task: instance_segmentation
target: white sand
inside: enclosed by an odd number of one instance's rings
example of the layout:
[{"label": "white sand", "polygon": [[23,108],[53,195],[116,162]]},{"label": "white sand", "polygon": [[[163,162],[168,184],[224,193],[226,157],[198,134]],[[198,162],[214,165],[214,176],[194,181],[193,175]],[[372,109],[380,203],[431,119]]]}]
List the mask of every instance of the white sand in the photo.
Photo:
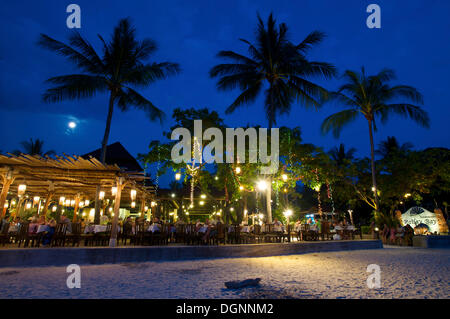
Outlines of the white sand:
[{"label": "white sand", "polygon": [[[81,289],[68,289],[66,285],[67,274],[65,267],[19,268],[0,268],[0,298],[207,298],[450,298],[450,250],[419,249],[413,248],[384,248],[386,249],[320,253],[274,257],[219,259],[194,261],[133,263],[127,264],[88,266],[81,266]],[[225,289],[224,281],[262,277],[260,288],[248,288],[237,291]],[[381,289],[368,289],[366,282],[368,275],[365,270],[369,264],[378,264],[381,268]]]}]

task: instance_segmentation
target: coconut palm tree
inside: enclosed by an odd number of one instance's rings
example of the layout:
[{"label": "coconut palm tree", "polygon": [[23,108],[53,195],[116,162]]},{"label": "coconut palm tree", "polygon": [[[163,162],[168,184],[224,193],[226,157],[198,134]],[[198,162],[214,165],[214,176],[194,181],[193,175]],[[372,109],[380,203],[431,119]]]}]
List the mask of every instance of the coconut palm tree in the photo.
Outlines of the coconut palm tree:
[{"label": "coconut palm tree", "polygon": [[396,85],[392,86],[388,83],[395,78],[395,72],[389,69],[385,69],[373,76],[367,76],[363,67],[360,73],[348,70],[344,74],[346,83],[341,86],[337,92],[331,94],[332,98],[349,108],[331,115],[326,118],[322,124],[321,129],[322,133],[325,134],[332,130],[335,137],[338,137],[342,128],[346,125],[355,120],[361,115],[367,120],[369,132],[371,151],[371,161],[372,179],[374,192],[376,212],[379,208],[375,171],[373,131],[377,129],[375,120],[378,116],[382,124],[385,123],[390,115],[394,113],[413,120],[420,125],[425,127],[429,127],[429,118],[426,112],[419,106],[403,102],[401,102],[401,97],[414,103],[423,104],[423,98],[420,92],[416,89],[410,86],[402,85]]},{"label": "coconut palm tree", "polygon": [[54,86],[44,93],[43,100],[49,103],[86,98],[90,98],[99,93],[108,93],[109,97],[108,111],[104,136],[102,141],[101,162],[105,164],[106,150],[114,107],[115,105],[122,111],[126,111],[131,107],[145,111],[151,121],[163,118],[164,113],[151,102],[136,91],[135,88],[146,87],[158,80],[180,72],[178,64],[169,62],[155,63],[145,63],[155,52],[157,48],[156,43],[148,38],[141,41],[136,40],[136,31],[128,18],[120,20],[113,33],[111,40],[107,42],[99,35],[102,46],[102,56],[98,54],[89,42],[82,37],[78,32],[74,32],[69,39],[69,45],[54,39],[44,34],[40,35],[39,45],[65,57],[81,71],[81,73],[52,77],[46,81]]},{"label": "coconut palm tree", "polygon": [[28,141],[23,141],[20,143],[23,147],[23,151],[17,150],[13,151],[13,154],[18,155],[22,153],[30,155],[48,156],[56,154],[55,153],[55,151],[51,150],[44,152],[43,148],[44,142],[43,140],[30,138],[30,140]]},{"label": "coconut palm tree", "polygon": [[379,143],[379,148],[375,152],[376,154],[381,156],[383,158],[387,158],[395,154],[403,154],[409,150],[412,149],[413,145],[411,143],[407,142],[400,145],[400,144],[394,136],[388,136],[387,139]]},{"label": "coconut palm tree", "polygon": [[345,149],[345,145],[341,143],[339,147],[335,147],[330,150],[329,154],[337,166],[342,166],[354,159],[354,154],[357,150],[355,148],[351,148],[348,150]]},{"label": "coconut palm tree", "polygon": [[[256,38],[254,43],[244,39],[239,39],[248,47],[248,56],[231,51],[220,51],[217,56],[231,62],[214,66],[210,71],[210,77],[219,79],[216,86],[220,90],[232,90],[239,88],[240,94],[226,110],[228,114],[245,105],[252,104],[263,91],[265,98],[264,104],[270,130],[276,123],[277,115],[290,113],[292,104],[296,101],[307,107],[319,107],[328,95],[326,90],[320,86],[310,81],[312,77],[332,78],[336,73],[335,67],[329,63],[312,61],[308,60],[307,54],[310,49],[321,42],[325,36],[322,32],[316,31],[309,34],[302,42],[295,44],[288,39],[288,27],[283,23],[278,24],[271,13],[265,24],[259,15],[256,31]],[[269,223],[271,220],[271,187],[268,187],[266,195],[267,201],[267,216]]]},{"label": "coconut palm tree", "polygon": [[232,63],[219,64],[213,67],[210,72],[211,77],[218,77],[217,88],[221,90],[232,90],[239,87],[241,93],[230,106],[226,109],[226,113],[231,113],[243,105],[253,103],[264,89],[265,99],[265,109],[270,129],[276,123],[276,117],[280,114],[288,114],[295,100],[308,107],[318,107],[327,96],[327,91],[320,86],[309,81],[311,77],[321,76],[327,78],[335,76],[336,72],[335,67],[328,63],[323,62],[309,61],[306,55],[310,49],[321,42],[325,36],[322,32],[316,31],[312,32],[299,44],[292,43],[288,38],[288,27],[283,23],[277,24],[272,14],[269,14],[266,25],[258,14],[258,25],[256,31],[256,43],[243,39],[239,39],[248,46],[248,56],[231,51],[219,51],[218,57],[230,60]]}]

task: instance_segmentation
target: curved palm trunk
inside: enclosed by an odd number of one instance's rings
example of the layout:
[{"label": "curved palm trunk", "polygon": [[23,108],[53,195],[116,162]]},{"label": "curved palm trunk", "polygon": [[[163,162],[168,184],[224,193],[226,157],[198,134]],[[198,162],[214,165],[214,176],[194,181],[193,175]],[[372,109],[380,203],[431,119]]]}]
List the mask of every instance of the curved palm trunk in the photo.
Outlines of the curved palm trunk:
[{"label": "curved palm trunk", "polygon": [[[107,147],[108,139],[109,137],[112,118],[115,97],[113,93],[111,92],[110,94],[108,114],[107,117],[105,130],[103,139],[101,144],[102,146],[100,158],[102,164],[105,164]],[[96,189],[95,206],[95,212],[94,223],[99,225],[100,221],[100,206],[99,197],[100,189],[100,185],[97,185]]]},{"label": "curved palm trunk", "polygon": [[[266,197],[267,217],[267,221],[268,223],[272,223],[272,204],[271,200],[272,192],[272,177],[270,174],[269,177],[267,181],[268,185],[266,193]],[[274,114],[269,114],[268,124],[268,128],[270,136],[271,136],[271,131],[273,124],[274,119],[273,118]],[[273,99],[272,90],[270,90],[271,98],[270,97],[271,103],[271,109],[273,109]],[[272,145],[271,142],[270,145]],[[273,150],[270,151],[273,152]]]},{"label": "curved palm trunk", "polygon": [[378,211],[379,207],[379,204],[377,190],[376,176],[375,171],[374,152],[373,130],[372,125],[372,120],[369,120],[369,130],[371,149],[371,162],[372,180],[374,189],[375,207],[375,211]]}]

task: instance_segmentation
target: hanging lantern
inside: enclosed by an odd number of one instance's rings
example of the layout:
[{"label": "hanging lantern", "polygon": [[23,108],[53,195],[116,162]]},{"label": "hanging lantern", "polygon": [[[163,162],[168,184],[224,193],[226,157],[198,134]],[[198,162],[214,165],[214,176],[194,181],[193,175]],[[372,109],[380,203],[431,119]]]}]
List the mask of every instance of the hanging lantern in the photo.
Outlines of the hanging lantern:
[{"label": "hanging lantern", "polygon": [[65,202],[65,206],[70,206],[70,199],[66,199]]},{"label": "hanging lantern", "polygon": [[131,208],[135,208],[136,204],[134,200],[132,203],[131,201]]},{"label": "hanging lantern", "polygon": [[28,202],[26,205],[26,209],[30,209],[32,206],[31,202]]},{"label": "hanging lantern", "polygon": [[86,199],[84,202],[84,206],[89,206],[90,202],[90,200]]},{"label": "hanging lantern", "polygon": [[24,184],[20,184],[18,187],[18,195],[20,196],[24,194],[26,190],[27,186]]},{"label": "hanging lantern", "polygon": [[14,199],[12,200],[11,201],[11,207],[16,205],[16,201]]},{"label": "hanging lantern", "polygon": [[75,200],[74,199],[70,201],[70,206],[75,206]]},{"label": "hanging lantern", "polygon": [[105,196],[105,192],[104,191],[100,191],[99,194],[99,199],[102,200],[103,200]]},{"label": "hanging lantern", "polygon": [[157,205],[157,202],[153,201],[151,203],[151,207],[153,207]]},{"label": "hanging lantern", "polygon": [[59,203],[60,205],[64,205],[65,201],[65,196],[64,198],[63,196],[59,198]]},{"label": "hanging lantern", "polygon": [[285,174],[282,174],[282,178],[284,182],[286,182],[288,178],[289,177]]},{"label": "hanging lantern", "polygon": [[203,193],[201,196],[202,199],[205,199],[206,197],[205,193],[204,195]]},{"label": "hanging lantern", "polygon": [[56,212],[57,208],[57,207],[55,204],[52,208],[52,212]]},{"label": "hanging lantern", "polygon": [[241,190],[244,190],[244,187],[242,185],[238,188]]},{"label": "hanging lantern", "polygon": [[8,208],[8,201],[6,201],[4,205],[4,208]]},{"label": "hanging lantern", "polygon": [[35,196],[33,199],[33,205],[37,204],[39,201],[40,197],[39,196]]},{"label": "hanging lantern", "polygon": [[133,188],[130,192],[130,195],[133,202],[136,198],[137,191],[134,189]]},{"label": "hanging lantern", "polygon": [[236,174],[240,174],[241,173],[241,169],[238,165],[238,168],[237,166],[235,170]]},{"label": "hanging lantern", "polygon": [[117,187],[112,187],[111,190],[112,195],[115,196],[117,193]]},{"label": "hanging lantern", "polygon": [[148,210],[148,206],[145,206],[144,209],[145,212],[149,211]]},{"label": "hanging lantern", "polygon": [[199,203],[200,205],[204,205],[204,201],[200,201]]},{"label": "hanging lantern", "polygon": [[84,207],[84,202],[82,201],[79,202],[79,207],[82,208]]},{"label": "hanging lantern", "polygon": [[111,207],[109,207],[109,212],[112,212],[113,208]]},{"label": "hanging lantern", "polygon": [[182,179],[181,178],[181,174],[180,173],[176,173],[175,175],[175,179],[178,180]]}]

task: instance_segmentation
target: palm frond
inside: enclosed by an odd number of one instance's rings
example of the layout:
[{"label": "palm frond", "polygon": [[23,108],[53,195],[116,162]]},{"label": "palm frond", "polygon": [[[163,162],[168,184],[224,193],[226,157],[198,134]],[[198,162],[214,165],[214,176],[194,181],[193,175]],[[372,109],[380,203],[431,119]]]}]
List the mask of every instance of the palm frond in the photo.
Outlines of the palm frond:
[{"label": "palm frond", "polygon": [[226,110],[226,114],[229,114],[233,112],[239,107],[250,102],[254,102],[255,101],[257,96],[261,90],[262,84],[262,82],[256,82],[254,86],[250,87],[246,90],[241,93],[235,100]]},{"label": "palm frond", "polygon": [[165,115],[163,111],[158,108],[151,102],[147,99],[131,88],[127,87],[120,93],[118,100],[118,106],[121,110],[125,111],[129,106],[133,106],[138,109],[142,110],[146,112],[150,120],[154,121],[157,120],[163,121]]},{"label": "palm frond", "polygon": [[54,77],[47,80],[46,82],[59,85],[57,86],[46,90],[42,97],[44,102],[51,103],[60,102],[60,101],[86,98],[94,96],[97,93],[106,91],[108,87],[106,80],[100,76],[94,76],[82,74],[75,74],[71,75],[67,75]]},{"label": "palm frond", "polygon": [[430,120],[427,112],[418,106],[410,104],[404,103],[399,104],[389,104],[376,110],[377,114],[379,114],[383,117],[386,118],[389,113],[394,113],[409,118],[421,126],[428,128],[430,125]]},{"label": "palm frond", "polygon": [[323,135],[332,130],[334,137],[338,138],[343,127],[356,119],[359,114],[359,111],[354,109],[350,109],[338,112],[327,117],[323,122],[321,126],[321,131]]},{"label": "palm frond", "polygon": [[45,48],[67,58],[72,62],[78,67],[88,72],[92,73],[97,74],[102,72],[102,66],[97,63],[76,50],[67,45],[48,36],[44,34],[41,34],[37,44],[44,48]]},{"label": "palm frond", "polygon": [[321,43],[326,36],[325,32],[317,31],[318,30],[311,32],[301,43],[296,46],[296,49],[302,52],[302,53],[306,53],[309,50],[315,45]]}]

